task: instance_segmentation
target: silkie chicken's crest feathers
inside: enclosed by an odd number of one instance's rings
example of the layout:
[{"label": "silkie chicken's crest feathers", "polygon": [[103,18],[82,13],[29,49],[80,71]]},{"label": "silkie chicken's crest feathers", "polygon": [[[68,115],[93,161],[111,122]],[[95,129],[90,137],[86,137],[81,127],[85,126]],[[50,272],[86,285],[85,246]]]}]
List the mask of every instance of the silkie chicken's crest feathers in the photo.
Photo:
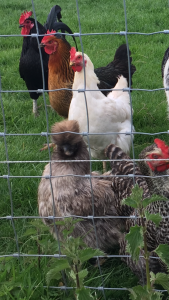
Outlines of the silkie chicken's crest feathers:
[{"label": "silkie chicken's crest feathers", "polygon": [[76,49],[75,47],[71,47],[70,54],[70,61],[73,61],[75,59]]},{"label": "silkie chicken's crest feathers", "polygon": [[[53,133],[58,133],[57,135],[53,135],[52,138],[53,142],[57,145],[60,146],[64,144],[69,144],[73,145],[78,143],[83,140],[82,139],[81,135],[77,134],[73,134],[75,133],[79,133],[79,125],[77,121],[73,120],[65,120],[58,123],[56,123],[52,126],[51,131]],[[68,131],[70,132],[67,132]]]},{"label": "silkie chicken's crest feathers", "polygon": [[25,20],[29,18],[32,14],[34,12],[31,11],[27,12],[29,11],[24,11],[24,13],[22,13],[20,17],[19,22],[20,25],[24,23]]},{"label": "silkie chicken's crest feathers", "polygon": [[163,154],[167,154],[165,155],[169,156],[169,146],[165,144],[165,142],[157,138],[154,140],[154,142],[157,146],[159,148],[162,150]]},{"label": "silkie chicken's crest feathers", "polygon": [[41,42],[43,44],[44,43],[45,44],[48,40],[50,37],[55,36],[53,35],[48,35],[49,34],[54,34],[55,33],[56,35],[56,31],[52,29],[51,31],[47,30],[47,35],[46,35],[44,36]]}]

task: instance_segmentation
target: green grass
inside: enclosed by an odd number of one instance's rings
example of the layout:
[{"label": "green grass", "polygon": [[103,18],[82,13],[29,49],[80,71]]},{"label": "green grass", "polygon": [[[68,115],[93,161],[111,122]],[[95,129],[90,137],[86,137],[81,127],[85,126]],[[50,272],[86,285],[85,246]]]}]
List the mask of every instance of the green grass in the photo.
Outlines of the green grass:
[{"label": "green grass", "polygon": [[[133,59],[133,64],[138,68],[133,77],[133,88],[139,88],[153,89],[162,87],[161,64],[164,53],[169,44],[168,34],[158,34],[149,36],[133,35],[128,36],[129,45]],[[39,110],[39,117],[35,119],[32,113],[32,103],[28,93],[1,93],[5,113],[6,133],[38,133],[47,131],[47,125],[43,97],[39,98],[38,102],[41,106]],[[96,32],[117,32],[125,30],[123,1],[79,0],[79,7],[82,33]],[[153,133],[167,131],[169,127],[167,116],[167,105],[164,91],[150,92],[132,91],[132,100],[134,112],[133,119],[136,132]],[[169,9],[167,0],[142,1],[126,0],[128,24],[128,31],[135,32],[152,32],[161,31],[169,28]],[[18,288],[14,289],[12,295],[7,290],[2,299],[38,299],[47,300],[64,298],[64,293],[56,290],[47,290],[42,287],[46,284],[45,277],[48,267],[46,258],[41,260],[41,271],[37,267],[37,259],[23,258],[20,262],[23,276],[19,279],[25,287],[29,285],[29,289],[23,288],[18,294]],[[0,37],[0,72],[2,84],[2,90],[27,90],[24,81],[20,78],[18,69],[23,37]],[[37,204],[37,190],[40,178],[10,178],[14,216],[31,216],[38,215]],[[27,160],[36,161],[49,160],[48,152],[40,152],[39,150],[46,141],[46,137],[38,136],[9,136],[6,138],[9,161],[22,161]],[[82,36],[84,50],[91,59],[95,67],[104,66],[112,60],[117,47],[125,41],[125,37],[116,35]],[[31,0],[12,0],[4,1],[0,0],[0,22],[1,34],[20,34],[18,19],[23,11],[32,9]],[[56,4],[62,6],[62,21],[69,25],[73,32],[79,32],[76,4],[75,0],[56,1],[34,0],[37,19],[43,24],[51,7]],[[137,279],[119,259],[112,259],[105,263],[102,268],[105,287],[131,287],[136,285]],[[10,220],[1,220],[0,243],[0,255],[9,254],[17,252],[13,229]],[[45,163],[10,163],[10,175],[19,176],[41,176]],[[24,233],[29,226],[28,220],[14,220],[19,243],[22,253],[37,252],[35,242],[24,237]],[[11,214],[11,206],[7,179],[0,178],[0,216],[3,217]],[[13,280],[20,271],[17,259],[14,258],[8,262],[8,269],[5,262],[2,282]],[[154,136],[137,134],[134,139],[135,157],[137,158],[141,150],[147,145],[153,142]],[[86,281],[86,285],[97,286],[101,285],[99,270],[89,265],[89,275]],[[106,291],[106,299],[129,299],[128,293],[121,291]],[[61,119],[57,114],[48,108],[49,127]],[[0,153],[1,161],[5,161],[6,157],[4,139],[0,135]],[[0,164],[0,176],[8,173],[7,164]],[[2,114],[0,114],[0,132],[4,131]],[[167,134],[157,136],[169,143],[169,138]],[[101,164],[93,164],[93,169],[101,168]],[[104,299],[99,291],[98,295],[99,299]],[[77,39],[79,50],[81,49],[79,40]],[[46,93],[46,100],[48,105],[48,97]],[[73,46],[73,41],[69,40]]]}]

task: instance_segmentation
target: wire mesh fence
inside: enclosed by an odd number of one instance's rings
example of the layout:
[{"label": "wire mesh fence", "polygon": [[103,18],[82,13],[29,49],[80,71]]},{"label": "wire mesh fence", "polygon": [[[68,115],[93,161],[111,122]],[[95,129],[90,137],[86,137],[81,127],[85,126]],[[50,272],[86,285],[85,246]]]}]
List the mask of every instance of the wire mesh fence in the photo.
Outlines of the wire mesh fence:
[{"label": "wire mesh fence", "polygon": [[[4,94],[9,97],[15,93],[20,97],[21,93],[27,94],[31,90],[9,89],[3,88],[3,77],[0,83],[0,97],[2,116],[0,138],[3,145],[4,153],[0,162],[2,171],[0,175],[0,179],[6,181],[2,195],[2,203],[4,194],[9,201],[8,208],[9,215],[4,214],[1,210],[0,222],[9,222],[13,232],[13,234],[10,232],[16,250],[12,253],[5,245],[3,254],[2,249],[0,258],[13,257],[19,260],[23,257],[29,258],[32,257],[52,257],[58,259],[66,257],[61,253],[59,237],[58,238],[58,253],[45,254],[39,253],[23,253],[23,248],[19,238],[21,229],[16,225],[16,221],[20,220],[39,219],[43,219],[43,217],[39,216],[37,210],[31,209],[31,203],[29,203],[29,209],[26,209],[27,215],[23,211],[15,210],[19,205],[18,198],[27,205],[27,201],[26,188],[22,195],[19,191],[19,186],[15,187],[16,180],[20,180],[21,184],[26,185],[28,179],[34,182],[32,188],[38,190],[38,184],[41,178],[49,179],[51,188],[53,207],[53,215],[47,217],[52,220],[55,228],[56,234],[58,237],[58,230],[55,221],[63,218],[63,216],[58,216],[55,211],[53,187],[52,184],[52,178],[65,176],[61,175],[56,176],[52,175],[51,160],[51,154],[49,146],[51,133],[50,127],[55,121],[55,117],[52,116],[52,123],[49,119],[46,96],[45,81],[43,66],[43,61],[38,36],[43,36],[39,34],[36,14],[35,1],[31,0],[31,4],[36,26],[37,34],[33,34],[33,38],[37,40],[40,57],[42,72],[43,89],[41,89],[37,92],[42,93],[43,98],[45,126],[43,122],[42,131],[32,132],[31,128],[25,133],[23,127],[23,132],[18,132],[16,123],[16,133],[8,131],[9,123],[7,120],[8,116],[7,109],[4,109]],[[121,1],[123,4],[125,26],[125,30],[114,32],[113,27],[111,32],[85,33],[81,25],[81,14],[79,10],[79,1],[75,0],[76,6],[79,30],[73,35],[78,40],[82,54],[86,53],[83,41],[83,37],[100,36],[119,36],[124,37],[127,46],[128,62],[130,66],[129,51],[130,47],[129,36],[144,36],[150,38],[155,35],[168,34],[169,30],[166,29],[148,33],[142,32],[132,32],[128,30],[128,25],[127,8],[128,2],[125,0]],[[150,136],[154,137],[163,135],[167,136],[169,132],[167,124],[164,127],[165,129],[159,132],[142,132],[136,128],[133,132],[133,115],[132,111],[133,107],[132,99],[134,91],[143,93],[164,91],[164,88],[139,88],[131,87],[131,72],[129,67],[129,87],[122,90],[129,93],[131,110],[131,131],[120,133],[121,134],[127,134],[131,136],[131,145],[132,160],[134,164],[142,160],[136,158],[134,141],[131,135],[138,136]],[[16,156],[10,153],[11,143],[18,143],[18,147],[22,147],[23,152],[25,148],[24,143],[27,144],[27,152],[32,151],[33,144],[30,151],[29,146],[30,140],[26,142],[27,137],[33,137],[35,144],[35,139],[41,137],[47,142],[48,148],[48,159],[26,159],[28,154],[21,156],[25,159],[20,159],[20,152]],[[66,176],[83,177],[90,181],[91,191],[92,214],[88,216],[80,215],[76,215],[64,216],[66,218],[70,217],[91,220],[95,233],[96,247],[98,247],[98,240],[97,231],[95,223],[97,219],[101,218],[108,219],[137,219],[138,215],[124,216],[108,216],[98,217],[95,213],[94,199],[92,183],[92,177],[96,178],[102,175],[89,175],[91,174],[82,175],[66,174]],[[95,286],[85,285],[90,289],[99,290],[102,294],[103,299],[108,299],[105,292],[108,290],[112,291],[116,290],[127,291],[126,287],[107,287],[102,272],[102,265],[96,256],[99,271],[100,281],[99,286]],[[89,126],[88,105],[86,95],[87,90],[85,79],[84,82],[84,88],[77,91],[84,94],[86,107],[87,128],[87,132],[82,132],[78,133],[86,137],[88,141],[90,160],[90,173],[92,173],[92,164],[99,161],[91,157],[90,145],[90,141],[89,137],[94,134],[90,132]],[[68,285],[63,273],[63,286],[50,286],[51,289],[69,290],[75,288]],[[1,34],[0,39],[5,38],[9,39],[14,37],[20,39],[22,35],[16,34]],[[50,163],[50,174],[46,176],[42,176],[42,172],[46,163]],[[122,174],[118,177],[132,177],[135,184],[135,168],[133,168],[133,174],[127,175]],[[115,254],[111,255],[105,255],[109,258],[120,258],[126,255],[119,255]],[[21,165],[25,165],[25,172],[21,173],[19,169]],[[105,135],[119,134],[118,132],[106,132]],[[117,176],[116,174],[106,175],[113,178]],[[144,178],[149,177],[141,174],[140,177]],[[86,78],[85,67],[84,69],[84,78]],[[66,34],[60,33],[67,36],[71,36],[70,34]],[[98,133],[94,135],[102,135],[103,133]],[[112,161],[104,159],[100,161]],[[167,179],[168,175],[162,175]],[[166,220],[169,216],[163,216]],[[25,229],[27,223],[23,223]],[[35,165],[42,164],[37,168]],[[26,118],[22,123],[26,123]],[[48,288],[44,284],[43,288]],[[36,170],[33,173],[31,169]],[[25,126],[29,127],[29,123]],[[46,157],[45,153],[42,157]],[[76,163],[81,162],[77,160]]]}]

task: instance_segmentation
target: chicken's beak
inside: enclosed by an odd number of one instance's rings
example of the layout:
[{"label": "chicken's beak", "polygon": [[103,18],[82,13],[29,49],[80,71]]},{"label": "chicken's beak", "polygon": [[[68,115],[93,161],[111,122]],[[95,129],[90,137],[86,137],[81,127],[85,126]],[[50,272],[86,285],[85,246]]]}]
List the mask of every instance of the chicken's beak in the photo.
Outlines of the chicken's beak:
[{"label": "chicken's beak", "polygon": [[75,64],[75,62],[74,61],[70,61],[70,66],[74,66]]},{"label": "chicken's beak", "polygon": [[41,43],[40,42],[40,46],[41,48],[45,47],[45,44]]},{"label": "chicken's beak", "polygon": [[73,155],[74,151],[74,147],[73,149],[70,145],[64,145],[63,148],[64,153],[66,156],[70,156]]},{"label": "chicken's beak", "polygon": [[24,27],[24,25],[22,24],[20,24],[19,27],[20,28]]}]

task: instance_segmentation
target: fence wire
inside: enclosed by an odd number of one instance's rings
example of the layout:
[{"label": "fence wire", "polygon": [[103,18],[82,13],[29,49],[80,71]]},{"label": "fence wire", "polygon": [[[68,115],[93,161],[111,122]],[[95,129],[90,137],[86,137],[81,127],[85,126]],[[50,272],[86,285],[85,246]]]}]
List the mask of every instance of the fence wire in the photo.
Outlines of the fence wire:
[{"label": "fence wire", "polygon": [[[39,89],[37,92],[42,93],[44,102],[46,123],[46,132],[32,133],[8,133],[6,127],[5,111],[3,105],[3,97],[4,93],[21,93],[36,92],[33,90],[4,90],[1,84],[1,77],[0,80],[0,98],[4,131],[5,132],[0,132],[0,137],[4,138],[5,152],[6,159],[0,161],[0,164],[3,164],[7,166],[7,173],[0,176],[2,178],[7,180],[11,211],[11,215],[0,217],[0,220],[6,220],[10,222],[13,229],[17,252],[15,253],[0,255],[0,258],[11,257],[18,259],[21,257],[53,257],[57,259],[67,257],[61,254],[61,249],[57,226],[55,222],[56,220],[63,219],[63,217],[58,217],[55,210],[53,188],[51,179],[57,177],[63,177],[63,175],[57,176],[52,175],[50,146],[49,146],[50,130],[45,93],[47,91],[57,91],[55,90],[45,90],[45,82],[42,55],[38,37],[43,35],[39,34],[35,8],[33,0],[31,0],[37,34],[32,35],[37,39],[40,57],[42,72],[43,89]],[[46,178],[50,180],[53,205],[53,215],[45,218],[53,221],[53,223],[58,242],[58,253],[49,255],[45,254],[32,254],[24,253],[20,250],[19,241],[15,224],[15,219],[44,219],[44,217],[36,216],[14,216],[14,207],[11,186],[11,178]],[[10,136],[44,136],[47,140],[49,160],[9,160],[8,152],[7,137]],[[126,1],[123,0],[125,27],[125,31],[114,32],[86,33],[82,33],[80,12],[79,11],[78,0],[75,0],[76,4],[79,28],[79,32],[74,33],[74,37],[79,38],[82,54],[83,52],[83,64],[84,62],[84,48],[82,40],[82,36],[114,35],[125,36],[128,58],[128,65],[130,65],[128,35],[139,35],[148,36],[160,34],[169,34],[169,30],[146,33],[136,32],[129,32],[128,29],[127,20]],[[50,163],[50,173],[48,176],[14,175],[13,176],[9,166],[16,163],[21,164]],[[131,216],[96,216],[94,206],[94,198],[92,184],[92,177],[101,177],[98,175],[84,175],[86,176],[78,175],[68,174],[65,176],[71,176],[88,178],[90,180],[91,192],[92,212],[92,216],[76,216],[78,215],[65,216],[65,218],[73,217],[83,219],[88,219],[92,220],[94,230],[95,234],[96,248],[98,248],[98,238],[95,220],[103,218],[106,219],[135,219],[139,218],[136,214]],[[164,90],[169,90],[169,88],[143,89],[131,87],[131,72],[129,67],[129,87],[122,90],[129,92],[131,109],[131,131],[119,134],[140,135],[147,135],[154,136],[162,134],[169,134],[169,128],[166,131],[153,133],[133,131],[132,96],[131,91],[152,92]],[[77,92],[85,93],[84,94],[86,109],[87,132],[76,133],[87,137],[89,149],[90,163],[90,172],[92,172],[92,162],[99,161],[91,158],[91,153],[89,136],[93,134],[89,132],[89,121],[88,108],[86,96],[86,80],[85,67],[84,69],[84,89]],[[118,287],[111,288],[105,287],[105,284],[99,258],[104,256],[96,256],[101,279],[99,287],[87,286],[85,288],[93,289],[101,291],[104,299],[107,300],[105,292],[107,290],[122,290],[126,292],[127,288],[116,288]],[[133,161],[134,165],[133,174],[127,175],[117,175],[120,177],[132,177],[135,185],[135,163],[143,160],[135,158],[135,151],[132,137],[131,137]],[[73,289],[73,287],[68,286],[65,277],[64,272],[62,272],[64,286],[43,286],[46,288],[66,290]],[[106,255],[107,258],[114,258],[131,257],[130,255]],[[8,35],[0,35],[0,37],[8,38],[13,37],[22,37],[22,35],[16,34],[12,34]],[[107,135],[116,134],[116,132],[106,132]],[[145,178],[149,176],[137,175],[137,177]],[[117,176],[112,174],[106,177],[115,177]],[[103,133],[94,133],[94,135],[102,135]],[[161,217],[166,220],[169,216],[165,216]],[[100,161],[112,161],[110,160],[104,159]],[[69,36],[72,34],[60,33]],[[150,258],[159,259],[158,257],[152,257]],[[69,160],[69,162],[75,162],[74,160]],[[56,90],[65,90],[63,88]],[[83,160],[76,161],[76,163],[82,161]],[[68,161],[59,161],[63,163]],[[158,175],[157,177],[165,177]],[[141,259],[143,256],[139,255]]]}]

